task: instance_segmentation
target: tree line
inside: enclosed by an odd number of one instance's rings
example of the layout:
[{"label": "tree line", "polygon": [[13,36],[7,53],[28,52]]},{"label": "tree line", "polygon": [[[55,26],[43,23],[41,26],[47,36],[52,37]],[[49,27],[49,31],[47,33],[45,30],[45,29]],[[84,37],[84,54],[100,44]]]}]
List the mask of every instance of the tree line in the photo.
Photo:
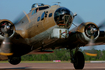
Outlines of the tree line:
[{"label": "tree line", "polygon": [[[51,53],[47,54],[49,53],[45,54],[38,54],[24,55],[22,57],[22,61],[48,61],[57,60],[66,61],[70,61],[70,51],[66,49],[56,49],[55,48],[54,53]],[[81,51],[83,50],[80,51],[83,52],[84,56],[86,61],[95,60],[105,60],[105,50],[100,51],[102,50],[96,50],[98,55],[94,57],[93,56],[89,56],[84,53],[85,50]]]}]

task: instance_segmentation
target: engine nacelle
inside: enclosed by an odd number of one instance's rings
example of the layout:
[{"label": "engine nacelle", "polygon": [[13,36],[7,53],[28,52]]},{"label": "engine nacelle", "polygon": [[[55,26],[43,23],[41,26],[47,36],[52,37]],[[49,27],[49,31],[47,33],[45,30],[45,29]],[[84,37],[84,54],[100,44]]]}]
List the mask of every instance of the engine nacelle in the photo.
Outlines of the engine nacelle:
[{"label": "engine nacelle", "polygon": [[4,32],[3,31],[6,27],[8,29],[7,33],[8,33],[9,38],[13,37],[13,36],[15,33],[15,28],[14,24],[10,21],[6,19],[2,19],[1,21],[0,19],[0,40],[3,40],[4,38]]},{"label": "engine nacelle", "polygon": [[91,22],[86,22],[88,23],[83,23],[77,27],[69,31],[72,33],[73,32],[77,32],[73,34],[76,34],[72,36],[76,36],[73,38],[78,39],[79,39],[78,42],[86,43],[90,41],[91,39],[92,34],[94,38],[95,41],[99,36],[100,32],[98,27],[95,23]]}]

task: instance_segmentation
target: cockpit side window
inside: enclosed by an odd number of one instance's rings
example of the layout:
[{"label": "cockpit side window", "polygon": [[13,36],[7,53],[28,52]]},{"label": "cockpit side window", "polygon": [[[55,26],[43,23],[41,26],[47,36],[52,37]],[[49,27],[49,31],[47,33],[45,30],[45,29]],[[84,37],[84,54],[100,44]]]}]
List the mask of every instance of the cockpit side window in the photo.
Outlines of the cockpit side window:
[{"label": "cockpit side window", "polygon": [[33,10],[32,13],[33,16],[35,10]]},{"label": "cockpit side window", "polygon": [[36,14],[36,9],[35,12]]},{"label": "cockpit side window", "polygon": [[32,15],[36,13],[36,10],[33,10],[32,13]]}]

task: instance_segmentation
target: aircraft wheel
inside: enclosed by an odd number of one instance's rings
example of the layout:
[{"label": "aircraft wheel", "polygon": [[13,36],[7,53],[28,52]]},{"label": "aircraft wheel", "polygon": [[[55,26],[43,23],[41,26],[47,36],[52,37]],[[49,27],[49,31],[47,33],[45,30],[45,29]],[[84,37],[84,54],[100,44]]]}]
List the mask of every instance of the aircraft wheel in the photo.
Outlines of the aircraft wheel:
[{"label": "aircraft wheel", "polygon": [[75,69],[83,69],[84,67],[85,61],[84,56],[82,52],[79,51],[75,53],[74,60],[73,64]]},{"label": "aircraft wheel", "polygon": [[13,65],[16,65],[20,63],[21,61],[21,57],[11,56],[12,57],[8,57],[8,62]]}]

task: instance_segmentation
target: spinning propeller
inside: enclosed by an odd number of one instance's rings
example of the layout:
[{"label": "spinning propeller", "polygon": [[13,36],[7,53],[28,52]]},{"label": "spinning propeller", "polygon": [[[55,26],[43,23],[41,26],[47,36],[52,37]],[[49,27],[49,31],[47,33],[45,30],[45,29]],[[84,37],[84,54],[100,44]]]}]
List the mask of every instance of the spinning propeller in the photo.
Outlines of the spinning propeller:
[{"label": "spinning propeller", "polygon": [[97,56],[94,45],[95,40],[94,40],[96,32],[99,30],[95,28],[94,25],[93,26],[89,26],[86,31],[86,33],[87,31],[90,36],[90,40],[88,44],[89,46],[89,47],[87,51],[85,51],[85,54],[91,56]]},{"label": "spinning propeller", "polygon": [[13,43],[11,41],[11,37],[14,35],[15,31],[15,26],[13,25],[16,24],[19,22],[20,22],[21,18],[22,19],[25,15],[27,19],[30,23],[30,20],[27,14],[24,12],[25,13],[21,13],[20,16],[19,15],[17,19],[16,17],[16,21],[15,19],[14,24],[10,21],[8,20],[4,20],[0,21],[0,34],[4,39],[2,43],[1,42],[0,54],[3,55],[8,56],[12,56],[13,55],[13,51],[12,46],[13,48]]},{"label": "spinning propeller", "polygon": [[[95,46],[94,45],[95,39],[94,39],[98,33],[97,34],[98,30],[94,25],[87,25],[89,26],[84,25],[85,27],[85,32],[90,39],[89,43],[88,41],[88,46],[89,44],[88,50],[85,51],[85,54],[91,56],[97,56],[97,51],[95,50]],[[77,15],[74,20],[75,23],[80,23],[78,24],[84,23],[83,19],[79,16]],[[105,21],[104,21],[97,27],[100,29],[104,27],[105,27]]]}]

